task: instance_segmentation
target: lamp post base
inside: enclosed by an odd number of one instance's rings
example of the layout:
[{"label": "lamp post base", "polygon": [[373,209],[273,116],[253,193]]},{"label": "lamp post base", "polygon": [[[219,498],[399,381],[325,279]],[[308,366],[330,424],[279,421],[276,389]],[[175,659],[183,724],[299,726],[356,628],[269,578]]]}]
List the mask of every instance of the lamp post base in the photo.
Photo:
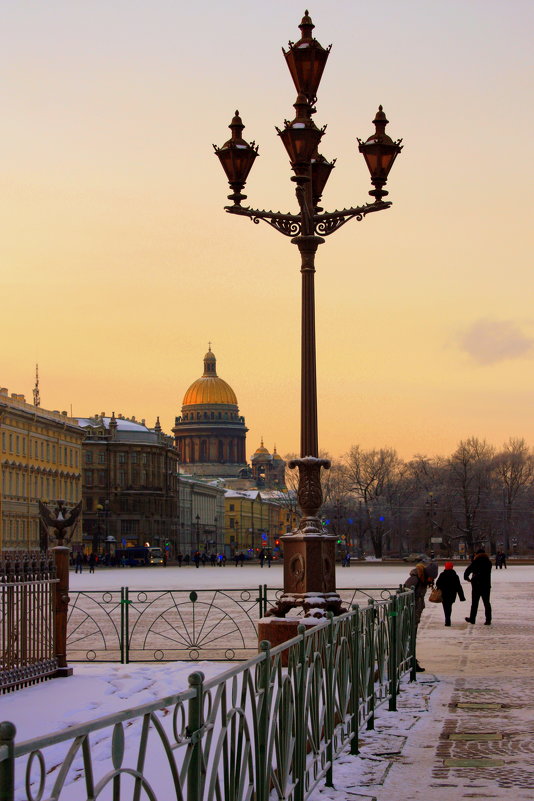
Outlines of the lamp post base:
[{"label": "lamp post base", "polygon": [[306,623],[311,618],[318,622],[326,617],[327,611],[337,615],[342,612],[342,601],[335,587],[335,537],[318,532],[306,533],[298,530],[282,537],[284,548],[284,593],[273,608],[266,613],[268,617],[284,618],[292,610],[303,610],[305,619],[299,621]]}]

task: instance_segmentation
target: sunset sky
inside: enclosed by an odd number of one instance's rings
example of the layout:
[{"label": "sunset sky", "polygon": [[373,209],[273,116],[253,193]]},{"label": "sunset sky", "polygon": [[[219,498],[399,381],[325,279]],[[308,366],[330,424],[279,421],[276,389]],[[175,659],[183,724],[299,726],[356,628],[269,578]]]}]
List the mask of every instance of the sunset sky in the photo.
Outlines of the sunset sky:
[{"label": "sunset sky", "polygon": [[[298,249],[269,226],[230,216],[223,211],[229,189],[211,145],[226,142],[231,116],[239,108],[248,139],[261,147],[245,191],[253,208],[296,210],[287,155],[273,127],[294,116],[295,91],[280,48],[297,39],[305,4],[293,0],[205,2],[118,0],[10,0],[1,5],[0,239],[1,313],[0,385],[30,398],[36,361],[40,365],[42,406],[84,416],[111,411],[160,423],[169,434],[186,389],[203,371],[202,358],[211,340],[219,373],[234,389],[248,426],[248,454],[263,440],[283,453],[299,449],[300,275]],[[368,138],[379,103],[389,118],[388,134],[405,142],[388,182],[393,208],[345,226],[318,249],[316,283],[320,446],[336,457],[355,445],[396,448],[402,456],[448,454],[462,438],[475,434],[499,446],[511,436],[523,436],[534,446],[533,94],[534,6],[531,0],[450,0],[446,2],[319,0],[308,7],[321,45],[333,44],[319,92],[315,123],[328,126],[320,150],[337,162],[322,200],[326,210],[366,203],[371,184],[355,138]]]}]

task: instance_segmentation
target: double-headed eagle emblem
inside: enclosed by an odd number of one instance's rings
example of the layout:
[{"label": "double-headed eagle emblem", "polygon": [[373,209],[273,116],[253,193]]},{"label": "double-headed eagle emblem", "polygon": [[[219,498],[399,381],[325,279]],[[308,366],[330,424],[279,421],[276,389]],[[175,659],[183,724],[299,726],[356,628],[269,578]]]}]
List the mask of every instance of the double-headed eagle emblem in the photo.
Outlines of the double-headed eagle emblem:
[{"label": "double-headed eagle emblem", "polygon": [[53,528],[58,545],[64,545],[70,542],[73,536],[77,526],[79,517],[82,510],[82,500],[69,511],[66,507],[64,501],[58,500],[53,513],[44,502],[39,501],[39,511],[42,528],[48,533],[48,528]]}]

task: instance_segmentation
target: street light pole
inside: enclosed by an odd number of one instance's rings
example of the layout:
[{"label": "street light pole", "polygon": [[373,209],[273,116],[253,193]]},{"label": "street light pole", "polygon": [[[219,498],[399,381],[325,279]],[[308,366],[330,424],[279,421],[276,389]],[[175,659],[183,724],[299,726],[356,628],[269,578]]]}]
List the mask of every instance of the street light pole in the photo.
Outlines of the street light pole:
[{"label": "street light pole", "polygon": [[[381,199],[389,193],[384,188],[390,169],[401,148],[400,139],[396,143],[384,132],[388,121],[380,105],[374,121],[376,131],[364,142],[358,140],[359,151],[363,154],[371,174],[373,203],[324,214],[319,202],[335,161],[329,162],[317,150],[325,128],[319,129],[313,121],[317,92],[330,49],[322,47],[312,35],[314,26],[307,10],[300,24],[301,38],[297,43],[290,42],[288,51],[283,52],[297,92],[294,121],[287,121],[278,133],[289,155],[299,210],[295,215],[255,209],[240,205],[247,196],[241,193],[259,150],[253,141],[250,145],[241,137],[244,126],[237,110],[229,126],[233,136],[221,147],[213,146],[233,191],[227,198],[234,204],[224,208],[228,213],[247,217],[257,224],[262,220],[290,239],[299,248],[302,280],[301,299],[302,320],[301,339],[301,423],[300,458],[291,461],[288,466],[299,471],[297,496],[302,515],[297,529],[283,536],[284,546],[284,593],[272,614],[282,617],[294,607],[303,607],[306,612],[311,606],[340,613],[341,601],[335,589],[335,538],[324,532],[318,515],[322,505],[321,470],[330,468],[329,460],[319,459],[317,409],[315,310],[315,256],[318,246],[350,219],[362,220],[367,214],[387,209],[391,204]],[[307,602],[313,595],[313,604]]]},{"label": "street light pole", "polygon": [[430,492],[427,499],[425,503],[426,508],[426,512],[429,523],[429,535],[428,548],[432,550],[432,539],[434,531],[434,519],[436,512],[436,507],[437,503],[434,497],[432,492]]},{"label": "street light pole", "polygon": [[196,553],[200,553],[200,530],[199,526],[200,522],[200,516],[198,513],[195,518],[196,522]]}]

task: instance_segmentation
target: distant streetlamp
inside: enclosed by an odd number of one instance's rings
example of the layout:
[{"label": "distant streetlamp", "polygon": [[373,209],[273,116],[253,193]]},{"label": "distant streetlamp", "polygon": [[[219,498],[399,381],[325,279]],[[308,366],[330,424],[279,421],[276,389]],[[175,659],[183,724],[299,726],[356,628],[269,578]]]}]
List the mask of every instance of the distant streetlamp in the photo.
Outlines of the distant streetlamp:
[{"label": "distant streetlamp", "polygon": [[428,548],[432,550],[432,541],[434,530],[435,523],[434,520],[436,512],[437,503],[432,492],[430,492],[426,501],[425,500],[426,514],[428,520],[429,528],[429,537]]},{"label": "distant streetlamp", "polygon": [[335,590],[335,538],[322,530],[319,514],[323,501],[320,479],[321,468],[329,469],[329,461],[319,458],[318,444],[314,288],[315,256],[318,246],[350,219],[362,220],[368,214],[387,209],[391,204],[382,200],[388,194],[384,187],[390,170],[401,149],[401,140],[394,141],[384,132],[388,121],[381,105],[374,119],[375,131],[366,141],[358,140],[358,149],[363,155],[371,175],[373,203],[324,214],[319,203],[334,163],[329,161],[317,151],[325,129],[319,129],[313,121],[317,92],[330,49],[322,47],[312,35],[314,26],[307,10],[300,25],[301,39],[296,43],[290,42],[288,52],[283,52],[297,92],[294,120],[286,121],[278,133],[287,152],[294,175],[299,213],[293,214],[253,209],[240,205],[247,195],[241,194],[258,153],[258,146],[242,139],[243,123],[237,111],[230,124],[231,138],[221,147],[214,146],[232,192],[228,197],[234,204],[224,208],[229,213],[247,217],[256,223],[263,220],[298,246],[301,258],[302,291],[301,376],[301,431],[300,458],[289,463],[289,467],[299,469],[298,498],[302,514],[298,528],[284,536],[284,593],[273,613],[282,617],[293,607],[309,608],[308,599],[313,594],[313,607],[340,612],[341,600]]},{"label": "distant streetlamp", "polygon": [[106,543],[108,533],[107,526],[109,511],[109,500],[105,500],[104,505],[100,504],[96,504],[96,525],[93,529],[93,537],[92,546],[94,554],[98,554],[101,538],[102,540],[102,528],[104,528],[104,540]]},{"label": "distant streetlamp", "polygon": [[200,549],[200,516],[198,513],[195,518],[196,522],[196,552],[199,553]]}]

